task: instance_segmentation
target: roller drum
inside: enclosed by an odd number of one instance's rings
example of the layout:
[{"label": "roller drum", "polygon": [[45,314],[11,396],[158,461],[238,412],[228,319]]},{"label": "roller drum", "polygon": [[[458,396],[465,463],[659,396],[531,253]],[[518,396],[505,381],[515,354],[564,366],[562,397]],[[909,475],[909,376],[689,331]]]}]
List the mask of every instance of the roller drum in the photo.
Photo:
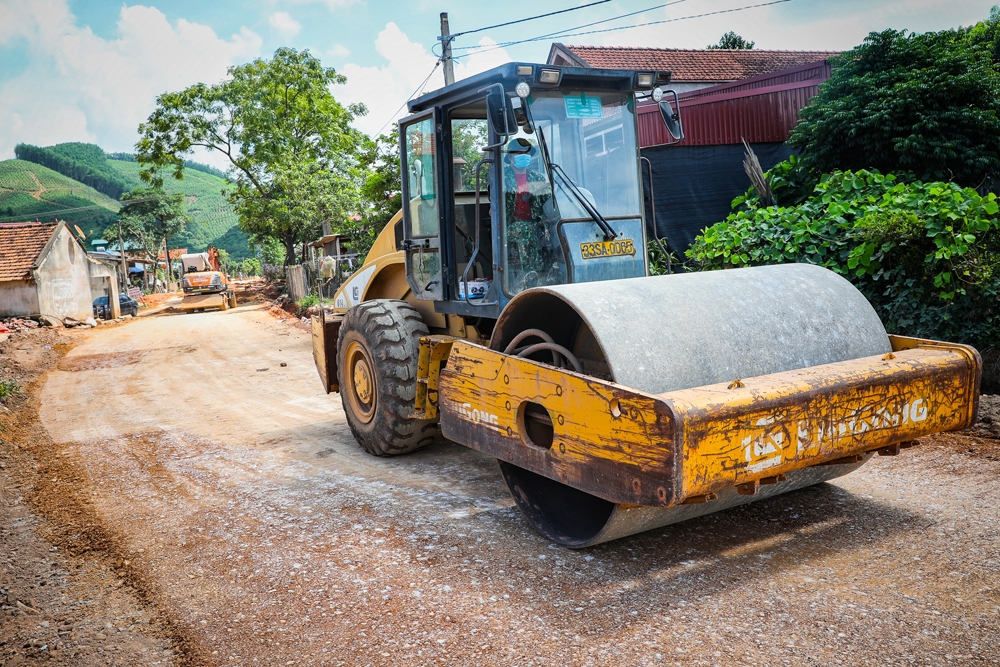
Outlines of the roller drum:
[{"label": "roller drum", "polygon": [[[525,290],[509,302],[495,327],[490,347],[502,351],[522,330],[541,329],[579,358],[585,373],[648,393],[661,393],[888,353],[892,350],[885,329],[871,305],[847,280],[829,270],[806,264],[782,265],[564,285]],[[734,489],[709,503],[665,508],[624,508],[501,461],[501,469],[516,502],[537,530],[561,544],[580,548],[832,479],[856,469],[860,464],[808,468],[788,475],[788,481],[763,487],[756,496],[738,496]],[[551,352],[543,351],[529,358],[551,364]]]}]

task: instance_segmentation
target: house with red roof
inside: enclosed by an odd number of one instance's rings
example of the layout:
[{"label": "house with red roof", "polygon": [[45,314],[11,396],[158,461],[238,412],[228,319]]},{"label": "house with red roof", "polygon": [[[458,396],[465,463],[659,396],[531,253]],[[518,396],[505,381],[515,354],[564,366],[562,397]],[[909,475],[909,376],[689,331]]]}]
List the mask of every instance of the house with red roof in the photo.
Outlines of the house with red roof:
[{"label": "house with red roof", "polygon": [[679,112],[683,127],[683,139],[678,142],[669,134],[654,101],[640,102],[636,108],[639,142],[643,158],[643,179],[647,208],[647,233],[666,243],[674,252],[683,253],[703,229],[726,218],[732,211],[731,202],[751,186],[744,168],[745,142],[751,147],[764,171],[790,156],[792,149],[786,142],[799,119],[799,114],[832,73],[831,59],[840,53],[827,51],[789,51],[578,46],[555,43],[550,46],[548,65],[671,72],[671,83],[666,87],[678,93]]},{"label": "house with red roof", "polygon": [[108,295],[110,303],[118,304],[117,274],[114,266],[92,260],[81,242],[64,221],[55,223],[23,222],[19,223],[0,223],[0,318],[46,315],[60,320],[69,317],[81,320],[92,316],[94,295]]},{"label": "house with red roof", "polygon": [[633,47],[571,46],[559,43],[552,43],[547,62],[552,65],[614,69],[668,71],[672,73],[670,88],[678,93],[682,93],[759,76],[822,61],[840,54],[832,51],[798,51],[776,50],[688,49]]}]

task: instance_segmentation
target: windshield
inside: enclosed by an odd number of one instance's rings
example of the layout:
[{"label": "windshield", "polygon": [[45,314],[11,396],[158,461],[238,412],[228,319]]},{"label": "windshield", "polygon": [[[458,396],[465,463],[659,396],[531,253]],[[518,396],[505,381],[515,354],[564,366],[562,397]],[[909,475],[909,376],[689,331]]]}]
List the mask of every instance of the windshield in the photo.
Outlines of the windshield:
[{"label": "windshield", "polygon": [[[579,200],[582,195],[604,219],[641,217],[634,117],[628,106],[630,95],[623,93],[558,93],[546,92],[529,99],[530,111],[536,130],[530,134],[519,128],[502,149],[505,233],[503,248],[504,288],[509,295],[530,287],[567,283],[566,252],[559,238],[559,223],[569,221],[592,220],[591,216]],[[539,135],[543,138],[549,161],[560,166],[577,188],[575,195],[559,176],[552,180],[543,158]]]},{"label": "windshield", "polygon": [[[530,110],[535,123],[543,133],[550,160],[559,165],[605,218],[641,215],[634,118],[628,104],[630,95],[622,93],[543,93],[530,100]],[[574,196],[556,179],[555,196],[563,219],[590,218]]]}]

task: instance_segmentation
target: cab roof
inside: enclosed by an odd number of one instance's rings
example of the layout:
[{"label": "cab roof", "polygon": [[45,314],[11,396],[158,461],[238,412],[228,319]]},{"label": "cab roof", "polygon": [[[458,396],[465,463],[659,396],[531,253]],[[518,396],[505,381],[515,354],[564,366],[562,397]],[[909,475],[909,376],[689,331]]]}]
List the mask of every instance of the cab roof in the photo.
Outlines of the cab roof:
[{"label": "cab roof", "polygon": [[[498,83],[511,92],[520,81],[525,81],[531,86],[540,90],[547,89],[630,91],[637,89],[636,78],[637,72],[633,70],[618,70],[576,67],[563,67],[533,63],[512,62],[500,66],[415,98],[408,103],[408,110],[411,114],[435,107],[463,101],[474,95],[483,88]],[[542,71],[558,73],[557,83],[541,83]],[[657,82],[662,85],[669,82],[670,72],[658,72]]]}]

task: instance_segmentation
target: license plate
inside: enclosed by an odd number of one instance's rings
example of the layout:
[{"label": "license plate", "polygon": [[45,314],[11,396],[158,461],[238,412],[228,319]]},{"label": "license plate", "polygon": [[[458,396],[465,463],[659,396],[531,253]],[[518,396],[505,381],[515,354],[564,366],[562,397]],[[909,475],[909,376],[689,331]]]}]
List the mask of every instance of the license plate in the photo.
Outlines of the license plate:
[{"label": "license plate", "polygon": [[627,255],[634,256],[636,252],[634,244],[632,239],[622,239],[609,241],[580,243],[582,259],[587,259]]}]

